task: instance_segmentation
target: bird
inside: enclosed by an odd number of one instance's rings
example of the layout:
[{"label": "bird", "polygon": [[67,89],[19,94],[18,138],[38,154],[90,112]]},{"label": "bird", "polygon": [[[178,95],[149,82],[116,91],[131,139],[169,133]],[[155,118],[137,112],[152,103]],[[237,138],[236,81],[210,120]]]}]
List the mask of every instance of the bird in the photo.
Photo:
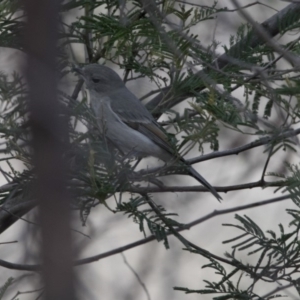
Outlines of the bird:
[{"label": "bird", "polygon": [[83,78],[87,89],[90,95],[90,103],[95,115],[100,132],[111,142],[126,155],[130,154],[142,157],[153,156],[167,163],[172,162],[186,166],[189,175],[194,178],[211,192],[218,201],[223,200],[217,192],[192,166],[188,164],[184,158],[176,154],[165,131],[141,102],[127,87],[119,75],[112,69],[104,65],[96,64],[88,64],[82,67],[73,66],[73,70]]}]

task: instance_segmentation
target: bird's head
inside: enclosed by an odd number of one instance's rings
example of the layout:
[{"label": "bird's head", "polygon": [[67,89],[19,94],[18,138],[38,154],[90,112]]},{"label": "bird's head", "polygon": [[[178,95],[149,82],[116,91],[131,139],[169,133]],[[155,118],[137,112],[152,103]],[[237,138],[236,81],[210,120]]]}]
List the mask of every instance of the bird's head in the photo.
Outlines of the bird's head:
[{"label": "bird's head", "polygon": [[122,80],[118,74],[110,68],[102,65],[96,64],[91,64],[83,67],[82,68],[78,67],[74,67],[73,70],[77,73],[85,80],[86,86],[89,91],[95,91],[100,94],[112,92],[116,90],[125,86]]}]

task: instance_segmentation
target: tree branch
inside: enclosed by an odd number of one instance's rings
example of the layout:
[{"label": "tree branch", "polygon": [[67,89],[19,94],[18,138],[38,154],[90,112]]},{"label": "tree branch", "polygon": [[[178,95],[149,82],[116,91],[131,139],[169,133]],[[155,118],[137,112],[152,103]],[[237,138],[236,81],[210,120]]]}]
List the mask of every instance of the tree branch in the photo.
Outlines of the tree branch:
[{"label": "tree branch", "polygon": [[[217,151],[207,154],[202,155],[191,159],[185,159],[191,165],[205,161],[217,158],[224,157],[232,155],[237,155],[243,152],[260,146],[269,144],[275,140],[278,142],[287,138],[289,138],[300,134],[300,128],[295,130],[290,128],[288,131],[281,133],[276,136],[268,136],[261,138],[257,140],[241,146],[232,149],[221,151]],[[145,175],[158,173],[162,171],[162,169],[168,170],[172,168],[172,166],[168,167],[165,166],[161,167],[148,168],[147,170],[141,170],[136,173],[141,176]]]},{"label": "tree branch", "polygon": [[[275,203],[281,201],[290,199],[289,195],[278,197],[253,203],[232,208],[225,209],[221,210],[216,210],[202,217],[191,222],[186,224],[180,228],[175,230],[178,232],[184,231],[189,229],[206,221],[220,215],[236,212],[242,210],[249,209],[270,204]],[[104,259],[104,258],[118,254],[128,250],[150,242],[156,240],[155,236],[151,235],[151,236],[112,250],[90,257],[83,259],[78,260],[73,264],[77,266],[83,265]],[[28,265],[11,263],[0,259],[0,266],[10,269],[16,270],[29,271],[40,271],[42,266],[38,264]]]},{"label": "tree branch", "polygon": [[[285,20],[289,14],[293,14],[293,23],[300,19],[300,4],[296,3],[297,4],[291,4],[262,23],[260,25],[270,37],[276,36],[280,31],[285,29],[290,26],[291,22],[283,22],[284,18]],[[255,48],[260,45],[265,44],[265,41],[261,39],[254,29],[250,34],[251,38],[250,42],[248,41],[249,35],[239,42],[233,46],[229,49],[228,53],[225,53],[216,59],[214,63],[220,70],[231,64],[238,64],[242,63],[235,57],[234,53],[240,53],[245,47],[249,47]],[[149,110],[154,112],[153,113],[156,117],[160,116],[161,112],[157,110],[158,105],[160,109],[167,109],[174,106],[187,98],[193,96],[189,93],[186,94],[172,100],[171,102],[169,98],[166,98],[170,92],[172,87],[168,86],[155,97],[150,101],[146,105]],[[210,71],[207,68],[206,71],[200,71],[196,73],[200,78],[204,76],[207,77],[205,73]],[[206,87],[204,84],[199,86],[196,90],[198,92],[202,91]],[[163,100],[168,104],[165,105],[161,104]]]},{"label": "tree branch", "polygon": [[[201,186],[153,186],[149,187],[132,187],[127,190],[126,191],[134,193],[152,193],[175,192],[210,192],[205,187]],[[278,187],[285,186],[284,182],[282,181],[270,182],[266,182],[262,180],[259,180],[259,181],[248,183],[238,185],[226,186],[227,187],[214,186],[217,192],[222,192],[226,193],[232,191],[247,189],[250,189],[260,187]]]}]

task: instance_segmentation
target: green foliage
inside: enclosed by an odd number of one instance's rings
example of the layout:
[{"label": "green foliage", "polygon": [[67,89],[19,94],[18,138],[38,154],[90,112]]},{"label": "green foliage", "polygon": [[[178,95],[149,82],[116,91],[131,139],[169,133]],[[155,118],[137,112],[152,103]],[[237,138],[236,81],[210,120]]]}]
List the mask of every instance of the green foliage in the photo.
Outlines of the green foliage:
[{"label": "green foliage", "polygon": [[0,32],[0,47],[10,47],[18,49],[22,49],[22,47],[20,39],[21,33],[23,29],[24,24],[20,15],[21,11],[19,5],[19,0],[4,0],[0,2],[0,25],[1,23]]},{"label": "green foliage", "polygon": [[[298,259],[300,250],[299,245],[299,234],[300,226],[299,211],[293,210],[287,210],[289,214],[294,218],[290,224],[293,229],[286,234],[283,226],[279,223],[279,237],[273,230],[269,230],[265,233],[253,220],[246,216],[234,215],[239,225],[229,224],[224,224],[225,226],[235,228],[242,233],[237,236],[222,243],[235,243],[232,247],[233,251],[231,254],[227,253],[226,256],[230,258],[233,269],[229,273],[216,259],[210,258],[210,263],[202,267],[212,269],[221,279],[217,282],[205,280],[206,288],[198,290],[192,290],[188,288],[177,287],[174,289],[190,293],[209,294],[216,295],[213,299],[221,300],[230,299],[270,299],[276,297],[284,297],[283,293],[271,294],[267,297],[260,295],[257,291],[261,282],[265,285],[264,291],[274,289],[275,283],[279,283],[283,286],[297,286],[299,264]],[[236,258],[238,252],[246,251],[248,251],[248,256],[253,256],[254,263],[248,263]],[[246,282],[248,288],[243,288]]]},{"label": "green foliage", "polygon": [[25,86],[20,77],[15,72],[10,80],[5,74],[0,74],[0,105],[1,109],[0,124],[0,131],[1,137],[5,140],[6,146],[2,152],[9,155],[10,158],[20,159],[23,163],[28,164],[28,149],[25,147],[20,147],[20,143],[25,143],[27,138],[26,125],[26,103],[25,99],[26,91]]},{"label": "green foliage", "polygon": [[157,208],[160,212],[160,215],[163,215],[165,221],[167,219],[167,223],[163,222],[160,216],[153,212],[152,209],[146,208],[142,208],[148,206],[148,201],[142,196],[137,197],[131,197],[129,202],[118,202],[116,209],[116,212],[122,212],[128,216],[128,217],[132,218],[134,222],[138,224],[140,230],[146,238],[146,233],[145,224],[147,224],[148,229],[156,238],[159,241],[163,240],[166,248],[169,248],[169,246],[167,235],[171,233],[168,229],[169,226],[179,228],[183,225],[170,218],[172,216],[177,216],[177,214],[171,213],[167,213],[165,209],[161,206],[157,206]]},{"label": "green foliage", "polygon": [[10,277],[11,278],[8,278],[6,282],[0,287],[0,299],[5,299],[2,297],[4,297],[7,290],[14,282],[14,278]]},{"label": "green foliage", "polygon": [[[291,198],[296,205],[300,208],[300,170],[298,165],[292,165],[286,164],[287,167],[290,173],[289,175],[285,176],[286,186],[284,189],[284,191],[288,191],[289,195],[290,193]],[[283,189],[283,187],[280,188]]]}]

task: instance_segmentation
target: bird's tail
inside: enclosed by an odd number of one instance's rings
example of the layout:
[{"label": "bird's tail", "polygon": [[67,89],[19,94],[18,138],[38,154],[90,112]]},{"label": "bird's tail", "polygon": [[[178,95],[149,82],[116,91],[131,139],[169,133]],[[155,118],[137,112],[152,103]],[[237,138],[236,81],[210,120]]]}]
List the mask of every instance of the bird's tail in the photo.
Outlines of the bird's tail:
[{"label": "bird's tail", "polygon": [[218,201],[222,200],[221,196],[218,194],[214,187],[213,187],[197,172],[193,167],[189,166],[188,165],[188,170],[189,174],[205,187],[215,196]]}]

